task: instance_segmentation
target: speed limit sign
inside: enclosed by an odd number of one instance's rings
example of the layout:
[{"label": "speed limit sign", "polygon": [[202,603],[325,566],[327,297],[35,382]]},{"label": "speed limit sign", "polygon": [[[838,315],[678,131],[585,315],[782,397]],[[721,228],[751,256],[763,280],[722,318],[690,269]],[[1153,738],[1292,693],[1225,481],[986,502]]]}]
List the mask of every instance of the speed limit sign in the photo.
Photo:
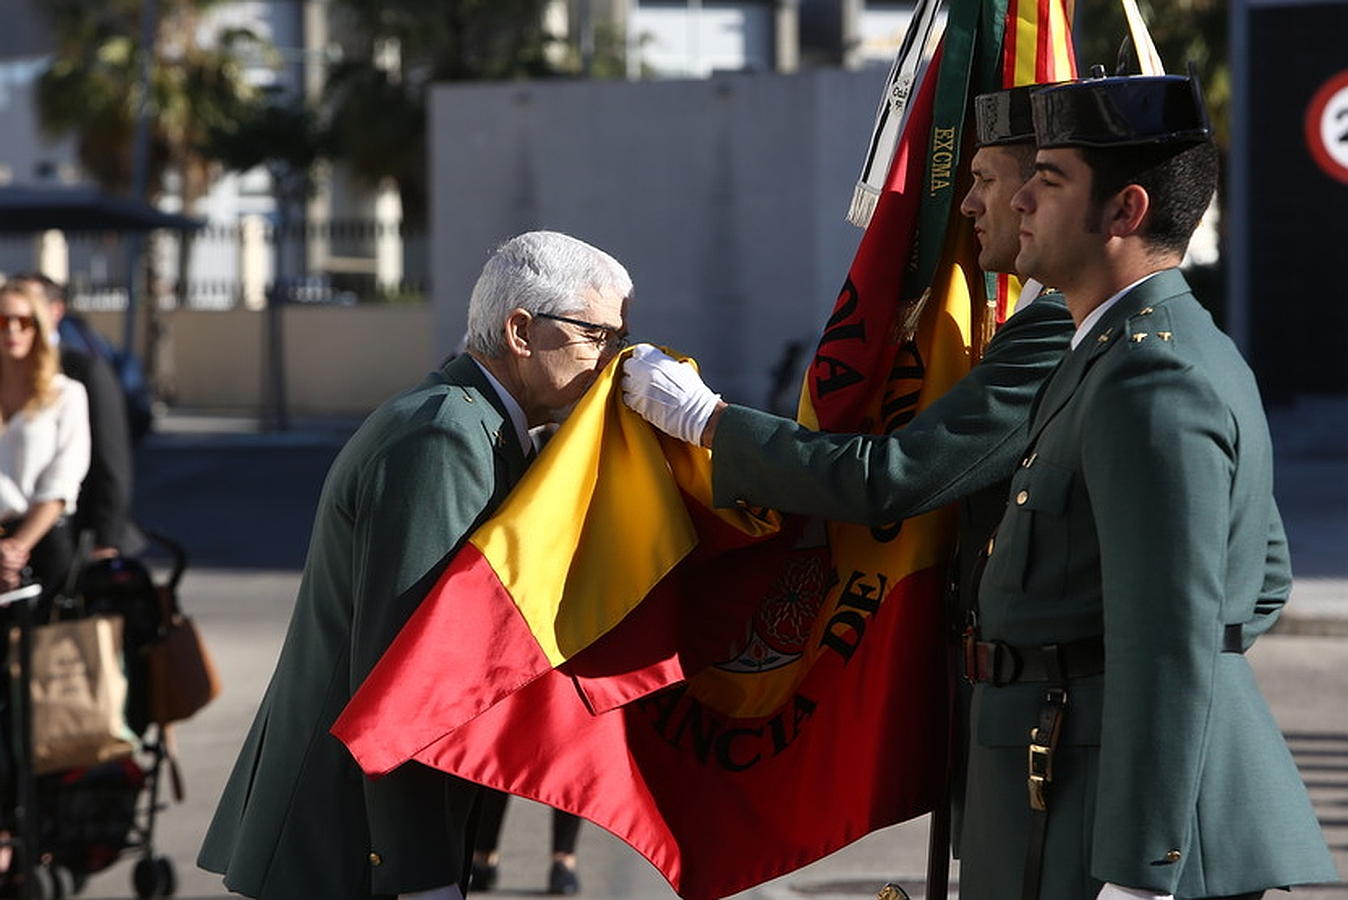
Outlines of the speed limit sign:
[{"label": "speed limit sign", "polygon": [[1343,71],[1327,80],[1315,94],[1307,110],[1305,122],[1306,139],[1312,156],[1318,165],[1331,177],[1348,184],[1348,71]]}]

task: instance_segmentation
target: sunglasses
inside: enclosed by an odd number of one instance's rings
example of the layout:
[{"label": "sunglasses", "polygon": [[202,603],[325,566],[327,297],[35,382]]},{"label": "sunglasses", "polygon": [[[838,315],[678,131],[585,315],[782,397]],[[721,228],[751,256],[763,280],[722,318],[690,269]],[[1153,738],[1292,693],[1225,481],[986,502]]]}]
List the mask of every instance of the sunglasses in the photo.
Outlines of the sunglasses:
[{"label": "sunglasses", "polygon": [[30,315],[10,315],[0,314],[0,330],[7,331],[12,330],[16,324],[19,331],[27,331],[33,329],[36,324],[36,320],[34,316]]}]

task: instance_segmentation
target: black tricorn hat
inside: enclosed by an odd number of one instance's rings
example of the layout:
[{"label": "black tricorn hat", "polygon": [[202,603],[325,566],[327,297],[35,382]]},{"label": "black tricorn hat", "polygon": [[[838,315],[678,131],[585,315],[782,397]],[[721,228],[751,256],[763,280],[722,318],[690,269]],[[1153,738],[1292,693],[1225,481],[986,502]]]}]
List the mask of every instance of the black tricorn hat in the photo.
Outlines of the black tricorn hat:
[{"label": "black tricorn hat", "polygon": [[995,146],[1016,143],[1034,142],[1035,132],[1030,99],[1033,92],[1043,89],[1045,85],[1027,85],[980,95],[973,98],[978,146]]},{"label": "black tricorn hat", "polygon": [[1158,76],[1125,76],[1085,79],[1043,89],[1033,93],[1032,102],[1037,147],[1111,147],[1168,144],[1178,147],[1210,141],[1213,132],[1196,78],[1168,75]]}]

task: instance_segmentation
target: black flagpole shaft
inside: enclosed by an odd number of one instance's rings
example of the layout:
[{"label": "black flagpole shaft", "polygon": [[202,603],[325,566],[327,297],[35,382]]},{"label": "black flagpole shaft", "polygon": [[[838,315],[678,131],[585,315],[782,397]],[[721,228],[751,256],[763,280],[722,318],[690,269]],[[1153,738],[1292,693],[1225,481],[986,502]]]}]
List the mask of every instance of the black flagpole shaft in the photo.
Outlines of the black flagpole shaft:
[{"label": "black flagpole shaft", "polygon": [[948,894],[951,816],[950,805],[949,778],[947,779],[946,788],[931,815],[929,838],[928,867],[924,900],[947,900]]}]

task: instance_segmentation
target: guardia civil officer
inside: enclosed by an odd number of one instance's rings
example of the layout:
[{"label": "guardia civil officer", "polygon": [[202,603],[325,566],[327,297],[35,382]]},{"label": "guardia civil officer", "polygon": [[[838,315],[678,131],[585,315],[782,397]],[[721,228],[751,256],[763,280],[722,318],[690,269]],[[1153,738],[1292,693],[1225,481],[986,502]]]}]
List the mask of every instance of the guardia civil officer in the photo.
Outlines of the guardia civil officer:
[{"label": "guardia civil officer", "polygon": [[979,591],[982,648],[991,662],[975,693],[961,877],[964,898],[1005,898],[1015,882],[1024,898],[1257,898],[1268,888],[1337,878],[1297,769],[1242,654],[1279,614],[1283,599],[1267,586],[1291,577],[1269,572],[1269,535],[1276,530],[1270,440],[1255,380],[1238,351],[1195,300],[1177,266],[1216,186],[1216,151],[1197,84],[1181,77],[1096,78],[1038,91],[1032,98],[1038,146],[1035,175],[1012,200],[1021,217],[1019,269],[1062,290],[1077,326],[1070,354],[1036,400],[1029,438]]},{"label": "guardia civil officer", "polygon": [[411,761],[379,780],[368,780],[329,728],[467,537],[494,512],[524,472],[533,449],[528,429],[563,418],[624,343],[632,280],[621,264],[600,249],[558,232],[534,231],[511,238],[488,259],[469,300],[467,351],[378,407],[339,453],[323,486],[299,594],[277,667],[221,798],[199,854],[199,866],[222,874],[228,890],[262,900],[456,900],[466,871],[477,786]]}]

